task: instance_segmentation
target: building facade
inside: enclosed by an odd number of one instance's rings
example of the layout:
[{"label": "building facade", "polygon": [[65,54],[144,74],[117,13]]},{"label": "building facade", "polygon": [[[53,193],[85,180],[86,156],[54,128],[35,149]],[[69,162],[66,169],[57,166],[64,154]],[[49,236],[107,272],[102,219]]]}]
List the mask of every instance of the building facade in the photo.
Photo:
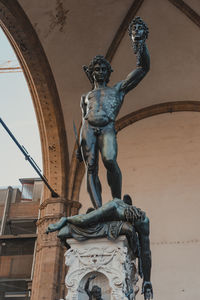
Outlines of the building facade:
[{"label": "building facade", "polygon": [[34,266],[34,256],[36,244],[37,230],[36,223],[38,219],[39,206],[42,198],[43,184],[40,179],[30,178],[28,179],[20,179],[21,187],[14,188],[10,187],[4,188],[0,188],[0,218],[1,222],[0,241],[0,299],[11,299],[9,300],[18,299],[30,299],[30,294],[33,268]]}]

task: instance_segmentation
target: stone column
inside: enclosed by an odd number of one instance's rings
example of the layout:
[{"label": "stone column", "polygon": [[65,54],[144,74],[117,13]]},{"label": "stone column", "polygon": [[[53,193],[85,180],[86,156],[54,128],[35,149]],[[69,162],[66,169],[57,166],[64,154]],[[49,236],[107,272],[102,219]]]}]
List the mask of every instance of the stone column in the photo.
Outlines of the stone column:
[{"label": "stone column", "polygon": [[80,203],[76,201],[67,200],[63,198],[49,198],[42,203],[40,207],[40,218],[37,223],[38,233],[35,262],[32,287],[31,300],[58,300],[62,297],[61,286],[61,281],[63,270],[63,258],[64,250],[60,243],[56,232],[47,235],[45,232],[49,224],[57,222],[63,215],[71,215],[72,212],[77,214],[80,207]]}]

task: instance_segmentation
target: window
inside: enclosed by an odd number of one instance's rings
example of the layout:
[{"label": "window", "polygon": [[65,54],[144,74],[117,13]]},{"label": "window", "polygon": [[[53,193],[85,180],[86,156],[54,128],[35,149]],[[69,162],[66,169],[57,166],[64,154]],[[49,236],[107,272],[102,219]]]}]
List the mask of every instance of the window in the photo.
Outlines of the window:
[{"label": "window", "polygon": [[26,200],[31,201],[33,198],[33,192],[34,184],[30,183],[23,183],[22,188],[22,194],[21,198],[22,200]]}]

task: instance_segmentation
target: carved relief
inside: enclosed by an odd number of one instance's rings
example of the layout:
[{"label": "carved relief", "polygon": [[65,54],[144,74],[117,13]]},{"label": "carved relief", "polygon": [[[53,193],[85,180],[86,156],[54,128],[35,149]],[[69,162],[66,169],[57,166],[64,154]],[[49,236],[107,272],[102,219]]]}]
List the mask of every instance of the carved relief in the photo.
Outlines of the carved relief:
[{"label": "carved relief", "polygon": [[[135,260],[130,257],[126,243],[126,237],[120,237],[116,242],[112,242],[105,239],[99,239],[98,242],[94,240],[87,241],[87,245],[83,242],[78,242],[73,240],[73,245],[71,245],[71,240],[67,240],[71,247],[65,254],[65,262],[69,269],[65,281],[66,286],[68,290],[68,294],[65,300],[76,300],[80,299],[80,292],[83,296],[83,299],[87,299],[84,295],[82,282],[91,276],[91,273],[97,275],[98,273],[97,279],[101,275],[107,279],[108,285],[107,290],[110,290],[109,295],[101,295],[104,300],[110,299],[115,300],[135,299],[136,283],[138,279]],[[106,287],[98,283],[99,287]]]}]

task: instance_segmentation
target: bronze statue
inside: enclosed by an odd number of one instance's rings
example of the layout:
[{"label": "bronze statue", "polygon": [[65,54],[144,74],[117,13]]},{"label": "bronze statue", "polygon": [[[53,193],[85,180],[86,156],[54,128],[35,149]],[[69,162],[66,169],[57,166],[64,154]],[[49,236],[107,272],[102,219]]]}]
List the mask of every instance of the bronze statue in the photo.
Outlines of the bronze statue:
[{"label": "bronze statue", "polygon": [[[104,57],[99,55],[94,58],[88,67],[84,66],[84,70],[92,84],[92,90],[81,97],[82,119],[82,126],[80,134],[80,145],[77,152],[77,157],[85,162],[87,173],[87,189],[94,207],[97,209],[84,214],[66,217],[61,218],[59,222],[48,226],[47,233],[59,230],[58,236],[65,245],[69,247],[66,241],[67,238],[74,238],[80,241],[95,238],[106,237],[114,241],[118,236],[122,235],[126,236],[134,257],[138,257],[139,265],[139,273],[143,280],[142,292],[145,300],[149,300],[153,298],[153,292],[152,285],[150,281],[151,269],[151,256],[149,236],[149,220],[144,212],[132,205],[132,199],[127,194],[121,201],[121,192],[122,178],[120,170],[116,160],[117,156],[117,146],[115,126],[115,121],[121,107],[125,95],[136,86],[144,77],[149,70],[150,66],[150,59],[147,47],[145,43],[148,36],[148,27],[140,17],[136,17],[131,23],[129,27],[129,33],[137,59],[137,68],[128,75],[126,79],[116,84],[112,87],[107,86],[112,69],[110,64]],[[101,154],[102,160],[107,172],[107,180],[111,190],[113,200],[107,203],[102,206],[101,191],[101,184],[98,175],[98,167],[99,151]],[[93,278],[90,277],[86,283],[85,288],[90,299],[102,300],[101,295],[101,290],[97,286],[89,292],[89,283]],[[131,294],[126,297],[131,299]]]},{"label": "bronze statue", "polygon": [[99,286],[95,285],[93,286],[91,290],[89,290],[89,287],[90,281],[96,278],[96,275],[91,275],[88,279],[85,285],[85,290],[89,298],[89,300],[103,300],[102,297],[101,288]]},{"label": "bronze statue", "polygon": [[77,157],[84,160],[86,166],[87,176],[87,190],[90,196],[92,202],[95,208],[102,206],[101,189],[101,184],[98,175],[98,167],[99,151],[100,151],[103,163],[107,171],[107,180],[111,190],[112,197],[121,199],[121,195],[122,177],[121,172],[116,160],[117,156],[117,146],[115,126],[115,121],[123,102],[125,95],[131,90],[136,87],[138,83],[142,80],[149,70],[150,66],[150,59],[147,47],[145,41],[148,36],[148,30],[147,26],[140,17],[136,17],[131,23],[129,27],[129,34],[133,44],[134,52],[137,56],[137,68],[128,75],[126,79],[117,83],[112,87],[107,86],[112,69],[110,63],[102,56],[98,55],[92,60],[88,67],[84,66],[85,71],[92,84],[92,90],[86,94],[82,96],[81,100],[82,118],[82,126],[80,136],[80,146],[77,153]]},{"label": "bronze statue", "polygon": [[150,281],[151,269],[151,256],[149,236],[149,220],[144,212],[132,205],[132,201],[130,195],[125,195],[123,200],[115,198],[101,207],[86,214],[82,214],[68,217],[63,217],[58,223],[48,225],[47,233],[59,230],[58,236],[64,243],[67,238],[74,238],[80,241],[94,238],[106,237],[109,239],[115,240],[120,235],[126,235],[128,241],[133,253],[133,255],[139,257],[139,273],[143,280],[143,291],[145,299],[150,300],[153,294],[152,286]]}]

